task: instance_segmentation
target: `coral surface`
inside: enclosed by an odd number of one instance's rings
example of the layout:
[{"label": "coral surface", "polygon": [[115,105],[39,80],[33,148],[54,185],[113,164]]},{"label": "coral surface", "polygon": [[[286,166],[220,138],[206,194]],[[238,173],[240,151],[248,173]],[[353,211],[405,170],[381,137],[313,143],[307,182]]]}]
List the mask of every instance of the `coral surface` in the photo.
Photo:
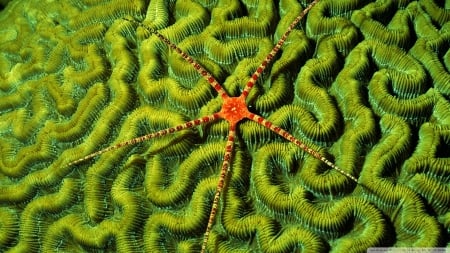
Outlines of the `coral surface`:
[{"label": "coral surface", "polygon": [[[0,252],[199,252],[218,178],[229,124],[222,120],[110,152],[75,166],[66,164],[95,151],[125,140],[216,112],[221,106],[220,97],[191,66],[147,30],[122,18],[134,19],[160,31],[210,71],[231,95],[240,95],[251,73],[255,70],[291,22],[310,2],[305,0],[210,0],[187,1],[147,0],[110,1],[78,0],[18,0],[10,2],[0,14]],[[208,245],[209,252],[363,252],[370,247],[449,247],[450,228],[450,3],[436,0],[381,0],[377,1],[321,0],[291,34],[274,62],[266,70],[250,94],[250,109],[284,128],[358,179],[356,184],[297,147],[253,122],[246,121],[239,123],[230,174]]]}]

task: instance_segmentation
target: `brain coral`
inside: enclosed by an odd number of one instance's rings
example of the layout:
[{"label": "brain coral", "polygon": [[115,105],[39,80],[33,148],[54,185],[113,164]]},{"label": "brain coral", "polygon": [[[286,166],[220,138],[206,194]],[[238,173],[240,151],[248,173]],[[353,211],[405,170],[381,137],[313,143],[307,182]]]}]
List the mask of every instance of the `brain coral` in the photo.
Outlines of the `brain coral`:
[{"label": "brain coral", "polygon": [[[232,96],[240,94],[250,74],[255,70],[290,23],[309,4],[307,0],[256,1],[216,0],[180,1],[152,0],[108,1],[78,0],[10,1],[0,16],[0,252],[199,252],[206,226],[226,141],[228,122],[220,121],[107,153],[75,166],[66,166],[72,161],[112,144],[216,112],[222,103],[216,93],[191,66],[154,36],[122,18],[132,18],[159,30],[209,70]],[[209,252],[365,252],[366,248],[379,246],[412,247],[448,247],[450,230],[450,3],[430,0],[410,1],[403,0],[363,1],[321,0],[309,13],[307,17],[289,37],[275,61],[268,67],[250,95],[250,109],[280,125],[312,147],[320,151],[359,180],[357,185],[278,136],[254,123],[246,121],[240,124],[227,186],[208,245]]]}]

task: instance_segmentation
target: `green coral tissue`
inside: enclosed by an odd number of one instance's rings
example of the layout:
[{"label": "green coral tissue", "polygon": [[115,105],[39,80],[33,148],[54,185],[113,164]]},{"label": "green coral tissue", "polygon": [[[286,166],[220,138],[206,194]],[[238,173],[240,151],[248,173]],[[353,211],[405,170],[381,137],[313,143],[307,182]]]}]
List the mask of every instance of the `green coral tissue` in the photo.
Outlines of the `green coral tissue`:
[{"label": "green coral tissue", "polygon": [[[126,0],[7,0],[0,12],[0,252],[200,252],[225,151],[229,123],[222,119],[108,152],[69,167],[69,163],[114,144],[212,114],[220,110],[223,100],[192,66],[144,26],[156,29],[195,59],[217,79],[231,97],[240,95],[250,77],[291,23],[311,1],[307,0]],[[272,121],[358,179],[357,184],[291,143],[252,121],[244,120],[238,124],[230,169],[206,248],[210,252],[364,252],[371,247],[450,247],[450,1],[430,0],[409,1],[405,0],[320,0],[296,27],[249,94],[249,110]]]}]

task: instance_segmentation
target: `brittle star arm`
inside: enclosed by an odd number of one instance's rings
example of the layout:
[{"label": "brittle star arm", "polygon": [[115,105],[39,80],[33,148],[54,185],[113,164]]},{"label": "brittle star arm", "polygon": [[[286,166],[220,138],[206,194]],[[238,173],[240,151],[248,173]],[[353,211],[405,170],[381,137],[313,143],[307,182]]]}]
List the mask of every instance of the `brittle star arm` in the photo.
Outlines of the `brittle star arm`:
[{"label": "brittle star arm", "polygon": [[266,57],[257,69],[250,78],[247,83],[241,95],[246,99],[248,95],[256,82],[269,63],[273,60],[274,57],[281,48],[284,43],[289,35],[294,29],[295,27],[303,18],[309,11],[319,0],[315,0],[309,4],[294,20],[289,26],[288,28],[281,37],[271,51]]},{"label": "brittle star arm", "polygon": [[229,171],[233,148],[234,144],[235,133],[235,127],[233,124],[230,128],[226,145],[225,152],[221,169],[219,180],[217,185],[209,218],[206,231],[204,235],[201,252],[206,252],[206,247],[209,237],[210,232],[214,223],[217,211],[219,204],[220,197],[225,185],[225,181],[227,177]]},{"label": "brittle star arm", "polygon": [[194,59],[186,53],[180,49],[177,45],[160,33],[155,29],[144,24],[138,22],[134,20],[126,18],[122,18],[125,20],[143,27],[148,31],[153,34],[154,34],[162,41],[166,44],[178,54],[186,61],[193,66],[198,73],[216,90],[221,97],[228,97],[228,95],[220,84],[213,76],[213,75]]},{"label": "brittle star arm", "polygon": [[217,119],[220,117],[218,113],[216,113],[206,116],[183,123],[174,127],[170,127],[153,133],[148,134],[124,141],[95,152],[73,161],[67,164],[69,167],[73,165],[78,164],[82,162],[110,151],[116,150],[123,147],[132,145],[149,140],[153,138],[159,137],[174,133],[179,131],[197,126]]},{"label": "brittle star arm", "polygon": [[312,149],[296,138],[291,134],[287,131],[276,125],[270,121],[256,114],[250,113],[249,119],[267,128],[286,139],[296,145],[309,154],[325,163],[330,167],[349,178],[358,184],[358,179],[352,175],[343,170],[333,163],[327,159],[318,152],[316,150]]}]

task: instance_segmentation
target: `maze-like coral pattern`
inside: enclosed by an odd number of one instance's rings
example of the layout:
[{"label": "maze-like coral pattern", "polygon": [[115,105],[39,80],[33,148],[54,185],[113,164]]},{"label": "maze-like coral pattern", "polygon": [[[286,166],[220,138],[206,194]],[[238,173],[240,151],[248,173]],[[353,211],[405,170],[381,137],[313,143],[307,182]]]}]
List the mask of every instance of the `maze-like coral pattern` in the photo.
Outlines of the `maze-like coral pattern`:
[{"label": "maze-like coral pattern", "polygon": [[[160,31],[208,69],[232,95],[239,95],[249,77],[290,23],[309,2],[302,0],[261,1],[211,0],[188,1],[144,0],[116,1],[70,0],[52,1],[11,1],[0,14],[0,252],[199,252],[224,151],[227,123],[219,121],[109,153],[75,166],[66,166],[70,162],[115,143],[216,112],[222,103],[215,92],[194,69],[154,36],[121,17],[135,19]],[[208,246],[211,252],[363,252],[369,247],[383,246],[408,247],[448,247],[450,230],[450,6],[448,1],[426,0],[415,1],[397,0],[361,1],[322,0],[312,8],[305,21],[290,36],[277,57],[250,94],[250,109],[280,125],[359,179],[358,185],[269,131],[251,122],[241,122],[230,175]]]}]

